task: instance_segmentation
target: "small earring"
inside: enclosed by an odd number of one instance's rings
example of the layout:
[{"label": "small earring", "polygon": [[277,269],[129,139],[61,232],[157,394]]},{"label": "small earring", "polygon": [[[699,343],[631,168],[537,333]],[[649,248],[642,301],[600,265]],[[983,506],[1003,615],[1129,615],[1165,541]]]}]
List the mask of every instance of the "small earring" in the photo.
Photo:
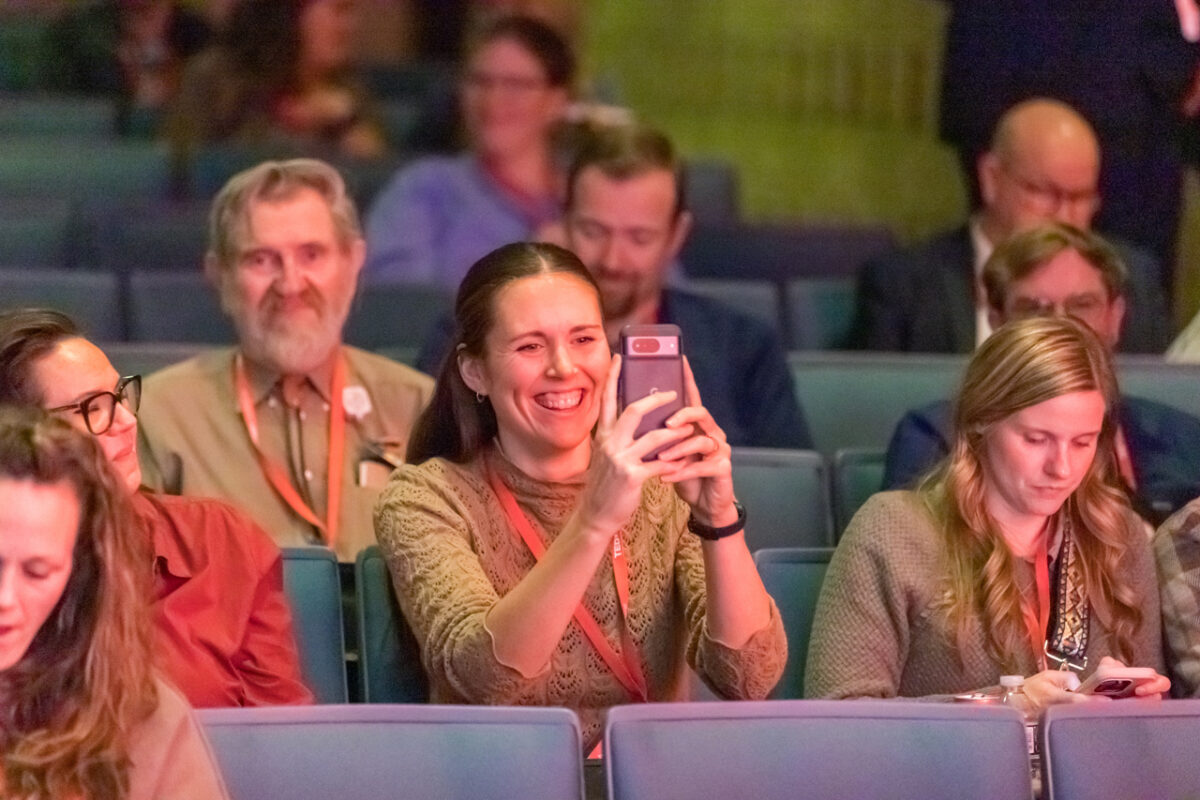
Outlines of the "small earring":
[{"label": "small earring", "polygon": [[484,394],[477,391],[475,394],[478,404],[482,404],[486,398]]}]

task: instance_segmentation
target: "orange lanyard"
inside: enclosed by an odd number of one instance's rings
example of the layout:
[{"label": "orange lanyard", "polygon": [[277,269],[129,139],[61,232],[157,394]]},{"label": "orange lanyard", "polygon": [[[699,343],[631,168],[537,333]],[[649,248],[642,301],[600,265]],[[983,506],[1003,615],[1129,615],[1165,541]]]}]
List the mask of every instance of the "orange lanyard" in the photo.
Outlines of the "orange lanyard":
[{"label": "orange lanyard", "polygon": [[[605,637],[599,625],[581,601],[572,615],[588,639],[609,668],[637,702],[646,702],[648,698],[647,686],[626,621],[628,617],[630,589],[627,559],[620,535],[614,535],[612,551],[614,578],[622,616],[622,657],[618,655]],[[545,547],[532,528],[512,493],[501,479],[488,470],[489,482],[510,522],[517,531],[536,560],[540,560],[545,551]]]},{"label": "orange lanyard", "polygon": [[1046,669],[1045,645],[1050,613],[1050,597],[1047,536],[1043,536],[1035,556],[1035,576],[1037,595],[1037,610],[1026,607],[1023,612],[1039,671]]},{"label": "orange lanyard", "polygon": [[331,380],[327,480],[327,513],[324,522],[308,505],[293,486],[285,470],[261,449],[256,411],[242,355],[238,353],[235,357],[234,368],[235,385],[241,414],[261,470],[276,492],[295,513],[322,533],[328,546],[333,547],[337,538],[342,489],[341,473],[345,444],[345,416],[342,404],[342,397],[345,381],[345,365],[340,355],[335,361]]}]

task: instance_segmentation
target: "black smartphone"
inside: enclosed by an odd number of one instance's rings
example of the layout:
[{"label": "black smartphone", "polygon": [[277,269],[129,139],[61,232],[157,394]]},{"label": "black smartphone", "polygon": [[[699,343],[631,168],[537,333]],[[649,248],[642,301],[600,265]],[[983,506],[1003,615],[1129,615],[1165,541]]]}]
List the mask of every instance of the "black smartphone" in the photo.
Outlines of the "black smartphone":
[{"label": "black smartphone", "polygon": [[[618,400],[621,410],[639,399],[659,392],[676,391],[676,400],[650,411],[644,417],[633,435],[637,438],[654,429],[665,427],[665,420],[685,406],[681,334],[680,327],[672,324],[636,324],[625,326],[621,331],[619,344],[622,361],[618,385]],[[654,460],[667,445],[657,449],[643,457],[644,461]]]}]

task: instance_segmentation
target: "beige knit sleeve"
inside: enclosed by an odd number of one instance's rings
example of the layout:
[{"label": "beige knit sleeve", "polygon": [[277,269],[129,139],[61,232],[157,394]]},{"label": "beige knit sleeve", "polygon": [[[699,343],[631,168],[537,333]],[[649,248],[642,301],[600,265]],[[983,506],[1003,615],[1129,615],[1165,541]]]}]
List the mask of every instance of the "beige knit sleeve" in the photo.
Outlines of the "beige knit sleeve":
[{"label": "beige knit sleeve", "polygon": [[478,502],[449,479],[447,465],[435,459],[419,466],[406,465],[397,470],[375,507],[375,532],[389,568],[399,603],[420,647],[423,665],[435,685],[448,685],[464,702],[484,704],[511,704],[530,681],[496,659],[491,637],[484,627],[484,617],[500,598],[473,548],[475,523],[485,512]]},{"label": "beige knit sleeve", "polygon": [[[733,649],[709,637],[706,623],[706,588],[702,546],[699,538],[686,531],[680,538],[675,560],[675,581],[680,597],[688,632],[687,661],[710,689],[725,699],[765,699],[780,679],[787,659],[787,640],[780,616],[773,600],[770,601],[770,618],[766,625],[752,635],[742,647]],[[686,513],[679,521],[682,526],[686,520]]]},{"label": "beige knit sleeve", "polygon": [[814,698],[897,697],[910,642],[908,596],[905,584],[905,544],[914,540],[913,525],[933,525],[920,518],[910,504],[910,493],[892,492],[874,495],[853,518],[840,541],[825,576],[814,617],[804,681],[804,696]]}]

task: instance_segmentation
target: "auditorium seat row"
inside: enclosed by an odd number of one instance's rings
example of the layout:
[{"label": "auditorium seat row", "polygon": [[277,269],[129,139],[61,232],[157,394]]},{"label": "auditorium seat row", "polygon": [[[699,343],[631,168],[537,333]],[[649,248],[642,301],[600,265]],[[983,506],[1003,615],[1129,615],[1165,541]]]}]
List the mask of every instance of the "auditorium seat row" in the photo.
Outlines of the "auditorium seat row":
[{"label": "auditorium seat row", "polygon": [[[354,608],[356,640],[352,648],[358,669],[360,700],[369,703],[427,703],[430,688],[420,661],[418,645],[399,608],[385,562],[377,545],[361,550],[354,566]],[[343,594],[337,561],[331,550],[321,547],[289,547],[283,549],[284,587],[291,609],[303,675],[319,703],[344,703],[349,699],[342,617]],[[789,656],[785,674],[771,697],[778,698],[803,697],[803,674],[813,613],[826,567],[833,552],[832,548],[769,548],[756,551],[755,562],[767,590],[776,601],[788,638]]]},{"label": "auditorium seat row", "polygon": [[[4,307],[38,303],[54,305],[86,322],[96,337],[114,340],[227,343],[233,332],[221,312],[218,299],[201,272],[205,244],[202,236],[190,242],[187,234],[168,228],[147,232],[111,234],[124,237],[121,247],[131,247],[143,253],[163,253],[182,246],[189,254],[180,253],[175,270],[128,268],[99,270],[63,269],[25,265],[0,269],[0,293]],[[713,279],[689,280],[687,290],[728,303],[763,321],[797,349],[836,349],[846,345],[853,313],[854,287],[853,278],[799,278],[784,287],[788,301],[783,302],[775,284],[764,281]],[[418,345],[435,319],[452,308],[452,291],[425,283],[364,286],[349,324],[348,337],[369,348]],[[11,222],[19,254],[30,242],[19,229],[41,225],[37,218],[29,217]],[[6,222],[0,217],[0,263],[2,263]],[[181,265],[190,260],[192,269]]]},{"label": "auditorium seat row", "polygon": [[[1003,707],[871,700],[645,704],[615,707],[608,714],[604,734],[604,776],[610,800],[669,800],[701,797],[800,800],[832,798],[1030,800],[1032,787],[1022,720],[1016,711]],[[233,799],[364,800],[398,796],[411,800],[583,800],[586,768],[578,720],[570,710],[554,708],[378,705],[203,710],[199,714]],[[1050,800],[1114,800],[1192,797],[1200,783],[1200,762],[1193,755],[1200,733],[1200,700],[1055,706],[1046,712],[1040,726],[1044,796]]]},{"label": "auditorium seat row", "polygon": [[[895,427],[906,411],[954,396],[967,361],[966,355],[853,352],[791,352],[788,356],[793,382],[813,436],[815,449],[832,459],[838,450],[850,448],[886,448]],[[1122,393],[1161,402],[1200,417],[1200,365],[1168,363],[1158,356],[1118,354],[1115,362]]]}]

